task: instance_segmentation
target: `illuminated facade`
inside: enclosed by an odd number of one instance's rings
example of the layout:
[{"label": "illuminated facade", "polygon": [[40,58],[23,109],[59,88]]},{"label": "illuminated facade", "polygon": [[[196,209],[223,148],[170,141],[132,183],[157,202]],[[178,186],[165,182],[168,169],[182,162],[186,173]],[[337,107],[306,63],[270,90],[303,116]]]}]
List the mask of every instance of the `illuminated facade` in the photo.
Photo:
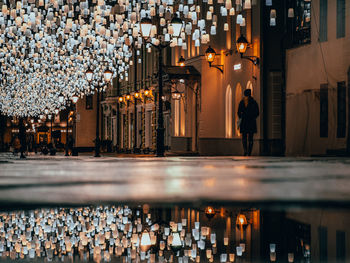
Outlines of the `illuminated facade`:
[{"label": "illuminated facade", "polygon": [[[182,52],[180,48],[175,48],[163,50],[164,65],[164,109],[165,145],[167,150],[176,153],[186,153],[210,155],[242,154],[242,149],[240,135],[236,124],[237,120],[236,114],[244,89],[248,88],[252,89],[254,98],[260,103],[261,70],[259,65],[254,65],[251,61],[243,59],[236,51],[236,41],[242,33],[251,44],[247,50],[246,55],[260,57],[260,8],[258,4],[250,10],[243,10],[247,17],[244,27],[237,24],[231,17],[227,15],[227,21],[221,20],[217,21],[217,33],[211,37],[210,42],[217,54],[211,68],[204,55],[207,45],[195,48],[195,42],[188,37],[188,49]],[[157,113],[156,106],[154,102],[157,97],[157,50],[152,48],[152,53],[144,47],[141,51],[141,60],[131,59],[130,68],[126,79],[115,81],[112,90],[108,91],[102,104],[103,114],[103,140],[110,140],[117,150],[123,152],[147,153],[155,151],[156,141]],[[261,120],[258,119],[259,126],[254,151],[255,156],[260,153],[261,130],[260,125]],[[181,56],[186,60],[182,68],[178,62]],[[216,64],[222,65],[223,73],[214,68]]]}]

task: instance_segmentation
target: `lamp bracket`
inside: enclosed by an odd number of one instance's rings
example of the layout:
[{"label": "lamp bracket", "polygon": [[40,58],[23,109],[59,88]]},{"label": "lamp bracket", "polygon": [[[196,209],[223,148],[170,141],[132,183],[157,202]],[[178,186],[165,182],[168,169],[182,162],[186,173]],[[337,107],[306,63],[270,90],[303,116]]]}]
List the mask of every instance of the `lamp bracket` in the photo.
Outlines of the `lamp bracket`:
[{"label": "lamp bracket", "polygon": [[225,66],[221,65],[214,65],[210,62],[209,61],[209,66],[212,67],[217,68],[223,75],[223,67]]},{"label": "lamp bracket", "polygon": [[250,61],[255,65],[259,65],[260,61],[259,57],[253,56],[243,56],[243,54],[241,54],[241,58],[244,59],[246,59]]}]

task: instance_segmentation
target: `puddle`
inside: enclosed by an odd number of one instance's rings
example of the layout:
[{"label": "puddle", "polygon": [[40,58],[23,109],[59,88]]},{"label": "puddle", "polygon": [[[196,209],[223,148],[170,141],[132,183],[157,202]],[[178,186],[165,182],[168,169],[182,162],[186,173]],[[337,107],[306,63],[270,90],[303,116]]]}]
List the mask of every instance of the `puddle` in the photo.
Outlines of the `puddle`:
[{"label": "puddle", "polygon": [[179,263],[204,262],[348,262],[349,258],[350,211],[346,209],[302,209],[298,208],[272,209],[253,207],[205,206],[191,207],[181,207],[176,205],[155,207],[147,204],[140,205],[117,205],[99,206],[42,208],[35,210],[0,212],[0,261],[73,262],[170,262]]}]

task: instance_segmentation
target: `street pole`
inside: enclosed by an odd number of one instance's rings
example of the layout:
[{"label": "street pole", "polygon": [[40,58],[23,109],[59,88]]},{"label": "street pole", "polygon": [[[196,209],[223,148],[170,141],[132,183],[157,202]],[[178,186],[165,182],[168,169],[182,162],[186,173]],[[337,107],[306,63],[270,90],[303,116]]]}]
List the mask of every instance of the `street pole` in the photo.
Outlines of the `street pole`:
[{"label": "street pole", "polygon": [[97,87],[97,99],[96,120],[96,130],[95,147],[95,153],[94,157],[100,157],[100,147],[99,130],[99,125],[100,111],[99,113],[100,107],[100,87]]},{"label": "street pole", "polygon": [[68,147],[68,130],[69,120],[69,116],[70,110],[68,106],[68,102],[67,104],[67,115],[66,130],[66,143],[65,152],[65,156],[69,156]]},{"label": "street pole", "polygon": [[[120,152],[121,139],[120,138],[120,117],[120,104],[118,101],[117,106],[117,115],[116,132],[117,137],[116,144],[117,142],[116,149],[117,147],[117,152]],[[120,93],[120,89],[119,84],[120,86],[119,79],[119,75],[117,75],[117,95],[119,99]]]},{"label": "street pole", "polygon": [[[137,147],[137,100],[135,97],[134,104],[134,149],[133,149],[135,154]],[[137,61],[136,50],[134,47],[134,92],[136,92],[137,88]]]},{"label": "street pole", "polygon": [[162,98],[163,94],[163,70],[162,72],[163,64],[162,51],[163,47],[162,46],[158,46],[159,55],[158,56],[158,64],[159,68],[158,77],[158,118],[157,137],[156,154],[157,157],[164,157],[164,128],[163,109],[163,102]]},{"label": "street pole", "polygon": [[53,116],[51,116],[51,120],[49,121],[51,121],[50,134],[50,140],[52,145],[53,145],[52,134],[52,127],[53,123],[52,120]]}]

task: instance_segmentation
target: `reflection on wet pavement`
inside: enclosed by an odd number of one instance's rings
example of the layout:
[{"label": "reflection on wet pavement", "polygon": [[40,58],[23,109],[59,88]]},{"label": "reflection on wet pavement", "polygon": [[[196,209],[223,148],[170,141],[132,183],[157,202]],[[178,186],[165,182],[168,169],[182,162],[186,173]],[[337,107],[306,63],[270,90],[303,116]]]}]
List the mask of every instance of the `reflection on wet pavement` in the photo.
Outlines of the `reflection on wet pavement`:
[{"label": "reflection on wet pavement", "polygon": [[346,210],[302,209],[270,210],[247,207],[218,207],[210,206],[194,208],[183,208],[176,206],[153,207],[152,205],[145,204],[138,206],[94,206],[75,208],[56,208],[6,212],[0,212],[0,259],[9,261],[14,260],[48,261],[141,262],[174,262],[178,263],[199,262],[321,262],[347,262],[350,255],[345,251],[350,251],[349,243],[347,239],[350,233],[350,212]]},{"label": "reflection on wet pavement", "polygon": [[24,161],[0,154],[0,159],[9,162],[0,164],[0,208],[8,205],[29,203],[34,205],[91,204],[140,201],[145,202],[177,202],[210,201],[238,203],[248,202],[311,203],[333,205],[338,203],[349,204],[350,200],[350,161],[346,158],[335,159],[329,158],[282,158],[260,157],[249,158],[239,157],[177,157],[155,158],[126,158],[104,157],[98,159],[87,156],[70,157],[58,156],[54,157],[30,156]]}]

